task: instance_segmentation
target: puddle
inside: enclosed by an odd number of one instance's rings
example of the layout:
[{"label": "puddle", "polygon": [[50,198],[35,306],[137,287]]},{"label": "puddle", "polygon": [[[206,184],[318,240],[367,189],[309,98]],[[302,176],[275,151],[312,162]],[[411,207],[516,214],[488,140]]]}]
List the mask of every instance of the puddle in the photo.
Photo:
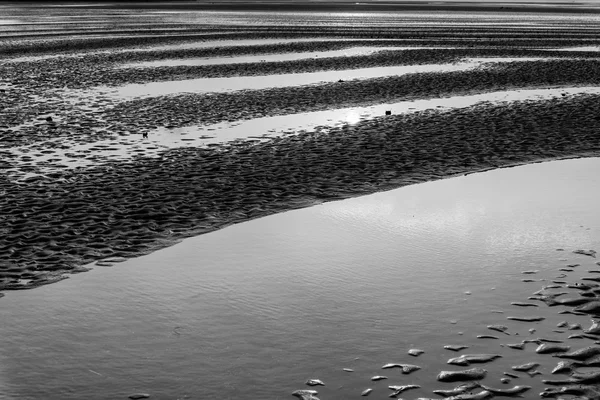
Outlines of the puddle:
[{"label": "puddle", "polygon": [[146,62],[130,63],[119,66],[119,68],[145,68],[164,67],[189,66],[230,64],[289,61],[316,58],[341,57],[368,55],[381,51],[390,50],[438,49],[441,48],[447,49],[450,47],[408,47],[404,46],[394,47],[385,46],[387,47],[366,46],[364,47],[354,47],[337,50],[308,52],[258,55],[229,57],[205,58],[197,58],[177,59],[150,61]]},{"label": "puddle", "polygon": [[503,91],[474,95],[381,104],[367,107],[357,107],[252,119],[201,126],[194,126],[171,129],[159,128],[149,133],[149,137],[144,139],[135,134],[80,144],[77,139],[59,138],[36,144],[12,148],[10,152],[17,157],[11,160],[15,168],[4,171],[16,181],[33,175],[23,173],[20,168],[33,166],[40,175],[65,169],[94,166],[117,160],[133,160],[137,157],[156,157],[168,149],[184,147],[201,147],[221,143],[241,141],[264,141],[283,136],[296,134],[302,132],[327,132],[329,128],[355,124],[360,121],[374,119],[385,115],[387,110],[394,114],[410,113],[434,109],[442,111],[457,108],[470,107],[482,102],[495,103],[522,101],[541,101],[568,95],[586,94],[600,94],[600,87],[580,87]]}]

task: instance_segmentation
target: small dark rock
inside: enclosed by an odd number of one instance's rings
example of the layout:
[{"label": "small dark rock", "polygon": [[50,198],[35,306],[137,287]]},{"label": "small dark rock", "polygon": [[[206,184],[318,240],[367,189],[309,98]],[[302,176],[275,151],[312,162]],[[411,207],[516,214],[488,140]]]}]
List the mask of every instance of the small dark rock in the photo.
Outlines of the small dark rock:
[{"label": "small dark rock", "polygon": [[137,393],[129,396],[129,399],[136,400],[141,399],[145,399],[150,397],[150,395],[149,394],[141,393]]}]

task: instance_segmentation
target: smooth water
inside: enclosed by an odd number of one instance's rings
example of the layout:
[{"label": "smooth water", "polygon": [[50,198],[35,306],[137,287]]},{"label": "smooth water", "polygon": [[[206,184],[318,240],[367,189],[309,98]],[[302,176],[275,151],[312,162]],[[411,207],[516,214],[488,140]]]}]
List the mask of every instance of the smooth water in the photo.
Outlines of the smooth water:
[{"label": "smooth water", "polygon": [[[356,398],[367,387],[376,388],[371,397],[378,398],[389,395],[388,384],[420,384],[424,388],[409,392],[405,397],[431,396],[431,390],[455,385],[435,383],[435,376],[455,354],[441,349],[444,344],[471,344],[470,353],[499,352],[498,342],[474,339],[477,334],[490,333],[484,325],[499,322],[526,336],[531,325],[537,327],[539,336],[548,335],[559,320],[555,309],[539,308],[534,314],[551,311],[547,325],[506,322],[506,315],[532,315],[532,311],[511,308],[510,301],[523,301],[545,283],[521,283],[522,270],[540,269],[536,278],[551,279],[559,266],[575,261],[593,265],[595,259],[574,255],[568,250],[600,248],[600,214],[598,210],[600,158],[558,161],[499,170],[411,186],[387,192],[335,202],[261,218],[187,240],[175,246],[107,268],[100,267],[58,283],[28,291],[10,292],[0,300],[0,399],[119,399],[135,392],[148,392],[155,399],[286,399],[309,378],[320,378],[328,385],[319,389],[321,400]],[[503,349],[505,357],[485,366],[490,371],[489,384],[499,387],[498,377],[512,365],[540,359],[533,352]],[[379,369],[387,362],[416,363],[424,368],[408,376]],[[538,381],[524,377],[513,383],[534,385],[531,397],[541,390]],[[414,346],[427,351],[416,359],[405,353]],[[369,377],[381,374],[391,376],[387,381],[372,383]],[[341,368],[354,368],[354,373],[343,372]],[[578,321],[587,326],[588,317]],[[517,342],[519,337],[501,341]],[[503,315],[492,310],[507,310]]]},{"label": "smooth water", "polygon": [[393,47],[362,46],[358,47],[350,47],[338,50],[320,51],[274,54],[266,54],[220,57],[186,58],[148,61],[122,64],[117,68],[149,68],[164,67],[189,66],[232,64],[252,63],[261,62],[278,62],[333,57],[367,56],[382,51],[390,50],[427,49],[438,49],[442,47],[425,47],[419,46],[411,47],[401,46]]},{"label": "smooth water", "polygon": [[203,78],[169,81],[161,81],[137,84],[128,84],[117,87],[100,86],[87,90],[64,90],[64,96],[80,99],[84,99],[92,97],[105,96],[116,101],[124,101],[141,98],[189,93],[228,92],[247,90],[257,90],[329,83],[341,80],[369,79],[420,73],[467,71],[479,68],[493,68],[494,64],[506,62],[521,61],[526,62],[552,60],[556,58],[526,57],[480,57],[476,58],[466,58],[453,63],[376,67],[299,73],[277,74],[262,76],[246,76],[215,78]]},{"label": "smooth water", "polygon": [[491,65],[492,61],[484,61],[478,60],[472,61],[468,60],[451,64],[431,64],[379,67],[326,71],[270,75],[266,76],[248,76],[217,78],[202,78],[172,81],[162,81],[139,84],[129,84],[118,87],[107,87],[101,86],[88,90],[66,90],[64,94],[76,98],[84,98],[92,96],[107,96],[115,100],[123,101],[140,98],[188,93],[228,92],[244,90],[256,90],[334,82],[341,80],[368,79],[417,73],[463,71],[481,68],[487,62]]}]

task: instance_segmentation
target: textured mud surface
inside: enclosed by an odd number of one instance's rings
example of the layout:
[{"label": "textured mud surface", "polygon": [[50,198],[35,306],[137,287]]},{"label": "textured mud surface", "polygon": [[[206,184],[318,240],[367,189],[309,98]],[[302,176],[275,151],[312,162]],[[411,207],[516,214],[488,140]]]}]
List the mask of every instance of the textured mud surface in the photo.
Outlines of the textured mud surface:
[{"label": "textured mud surface", "polygon": [[[157,129],[183,129],[223,122],[415,99],[428,99],[500,90],[600,85],[598,51],[561,51],[560,47],[600,47],[600,31],[594,19],[552,16],[526,26],[514,22],[514,14],[495,20],[490,26],[458,17],[415,17],[371,25],[362,19],[282,25],[280,21],[236,22],[201,18],[195,23],[147,15],[133,23],[127,12],[119,16],[100,14],[106,22],[61,24],[61,10],[6,10],[6,19],[28,19],[30,28],[0,24],[0,291],[27,289],[65,279],[69,273],[84,272],[88,263],[106,267],[227,225],[287,210],[466,173],[545,160],[600,155],[600,95],[587,94],[501,104],[481,103],[471,108],[390,115],[263,140],[247,140],[169,149],[143,141]],[[508,397],[600,398],[600,287],[595,250],[571,248],[573,260],[556,266],[556,276],[540,278],[542,266],[526,266],[514,284],[544,286],[527,298],[507,300],[496,320],[464,335],[448,337],[448,343],[414,343],[412,348],[398,350],[372,370],[362,371],[353,365],[336,366],[338,372],[364,384],[355,396],[462,400]],[[178,94],[123,100],[105,93],[129,83],[168,82],[199,78],[224,78],[454,62],[477,57],[505,57],[500,61],[472,71],[428,73],[224,93]],[[345,49],[359,46],[411,47],[415,49],[384,50],[370,55],[236,64],[120,69],[125,63],[200,57],[215,58]],[[337,398],[326,377],[305,376],[291,394],[305,400]],[[55,26],[44,24],[46,13],[58,16]],[[130,155],[126,160],[109,155],[120,152]],[[98,14],[98,10],[77,10],[83,15]],[[129,398],[145,398],[151,395],[137,392]],[[531,61],[519,57],[542,57],[548,60]],[[255,44],[232,43],[238,40],[255,40]],[[419,46],[438,46],[442,49],[424,49]],[[282,43],[260,43],[275,38]],[[252,132],[257,138],[266,132]]]},{"label": "textured mud surface", "polygon": [[600,140],[596,132],[600,127],[598,99],[594,96],[583,97],[536,104],[518,103],[506,106],[477,108],[440,113],[432,111],[410,116],[393,116],[330,130],[326,133],[301,134],[261,143],[238,143],[206,148],[189,148],[166,151],[157,158],[139,157],[132,162],[108,162],[98,167],[60,171],[45,176],[31,177],[20,183],[4,180],[2,190],[2,264],[6,266],[2,274],[4,289],[25,288],[37,284],[35,279],[24,284],[10,282],[14,280],[35,278],[40,271],[69,270],[92,261],[113,257],[133,257],[175,242],[181,238],[217,229],[230,224],[288,209],[467,172],[552,158],[600,154]]},{"label": "textured mud surface", "polygon": [[[597,51],[557,51],[559,46],[592,46],[599,43],[594,23],[583,19],[576,24],[554,17],[546,19],[544,29],[512,25],[507,15],[505,27],[464,24],[463,17],[428,20],[416,16],[400,31],[403,22],[385,21],[389,25],[366,24],[358,18],[345,27],[312,22],[282,27],[280,21],[254,21],[254,25],[223,19],[190,23],[149,14],[132,24],[126,11],[117,17],[94,10],[24,10],[5,8],[7,19],[31,21],[28,31],[17,25],[2,25],[0,75],[0,289],[25,289],[64,278],[60,272],[83,270],[79,267],[95,260],[105,266],[173,244],[183,238],[275,212],[474,171],[548,159],[599,155],[600,109],[595,95],[567,96],[543,102],[524,102],[499,105],[481,104],[474,108],[442,112],[433,110],[407,115],[394,115],[266,140],[245,140],[198,147],[164,148],[159,145],[142,145],[144,136],[158,128],[170,129],[310,111],[519,88],[597,85]],[[117,88],[126,83],[277,74],[458,61],[473,57],[515,57],[470,72],[420,73],[377,79],[349,80],[305,86],[220,93],[162,96],[123,101],[94,90],[98,86]],[[349,48],[358,46],[416,46],[408,50],[386,50],[368,55],[276,62],[134,69],[118,68],[126,62],[181,58],[274,54]],[[83,22],[90,14],[100,19],[93,27]],[[49,12],[57,17],[54,25],[43,24]],[[548,57],[545,61],[518,60],[518,57]],[[82,15],[80,23],[61,24],[61,17],[76,21]],[[128,153],[128,160],[111,157],[112,153]],[[423,49],[418,46],[443,46],[439,49]],[[239,39],[257,42],[235,45]],[[130,145],[134,138],[140,138],[140,145]]]}]

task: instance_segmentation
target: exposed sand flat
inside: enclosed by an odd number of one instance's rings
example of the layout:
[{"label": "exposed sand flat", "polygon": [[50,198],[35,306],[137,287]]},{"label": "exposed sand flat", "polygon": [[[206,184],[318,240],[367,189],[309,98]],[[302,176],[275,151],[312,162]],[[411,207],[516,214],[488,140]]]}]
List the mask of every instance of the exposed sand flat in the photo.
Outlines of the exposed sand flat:
[{"label": "exposed sand flat", "polygon": [[[79,30],[75,29],[68,30],[46,31],[33,31],[25,34],[21,33],[13,34],[7,33],[3,33],[3,39],[8,40],[38,40],[42,41],[53,40],[63,41],[78,38],[76,39],[119,38],[134,38],[138,36],[141,38],[150,38],[159,37],[163,38],[176,37],[181,33],[187,33],[188,29],[182,28],[161,29],[158,33],[156,29],[141,29],[137,28],[119,31],[115,30],[91,29],[84,30],[83,28]],[[203,34],[214,34],[214,32],[198,32],[197,35],[200,36]],[[234,32],[240,33],[239,30]]]},{"label": "exposed sand flat", "polygon": [[[13,62],[23,62],[66,57],[82,57],[91,55],[108,54],[112,54],[120,52],[146,52],[176,50],[193,49],[201,49],[218,47],[239,46],[252,46],[284,43],[309,42],[309,43],[323,41],[355,41],[358,39],[330,38],[283,38],[281,39],[245,39],[229,40],[225,39],[217,40],[212,40],[189,43],[181,43],[165,45],[148,46],[141,48],[130,48],[80,52],[61,54],[51,54],[39,56],[27,56],[11,58],[6,61]],[[219,32],[220,35],[234,34],[238,35],[245,32],[236,31],[226,32]],[[214,35],[214,33],[208,32],[204,34],[200,33],[196,36],[209,35]],[[158,37],[158,35],[148,35],[142,37]]]},{"label": "exposed sand flat", "polygon": [[211,47],[234,46],[248,46],[274,44],[294,42],[304,42],[335,41],[351,41],[355,39],[347,38],[324,37],[315,37],[311,38],[297,38],[265,39],[250,39],[228,40],[217,40],[201,42],[180,43],[154,46],[143,48],[133,49],[133,51],[154,51],[190,49],[198,49]]},{"label": "exposed sand flat", "polygon": [[535,38],[526,33],[510,37],[500,34],[488,38],[481,32],[476,32],[464,38],[458,37],[451,38],[445,37],[439,32],[429,33],[409,32],[394,38],[392,33],[379,33],[374,37],[366,32],[361,35],[352,35],[348,32],[336,32],[327,33],[316,30],[299,33],[290,33],[284,30],[267,34],[262,32],[252,32],[244,34],[239,32],[224,35],[212,33],[191,34],[187,33],[174,36],[129,37],[111,38],[91,38],[79,37],[68,40],[59,40],[50,38],[15,41],[11,41],[4,43],[2,51],[6,56],[29,56],[33,54],[54,54],[59,53],[66,55],[84,51],[94,54],[106,53],[107,49],[112,47],[115,53],[121,52],[126,53],[133,49],[137,52],[155,51],[147,49],[154,45],[168,43],[186,43],[191,39],[201,37],[208,39],[217,39],[230,38],[245,39],[249,37],[262,38],[276,36],[295,39],[299,36],[327,37],[329,42],[335,35],[343,41],[374,40],[383,43],[390,43],[394,40],[396,45],[438,46],[449,47],[479,46],[494,47],[501,46],[506,48],[537,47],[544,45],[549,47],[585,45],[598,42],[595,36],[589,37],[569,37],[564,34],[547,39],[545,34]]},{"label": "exposed sand flat", "polygon": [[356,107],[333,110],[285,115],[197,126],[189,126],[177,128],[160,128],[150,131],[148,139],[141,139],[138,134],[133,134],[92,141],[86,144],[77,136],[40,141],[27,145],[11,148],[11,167],[4,171],[11,180],[18,181],[36,176],[43,176],[69,169],[100,166],[115,161],[133,161],[140,157],[160,157],[166,150],[184,147],[196,147],[238,141],[250,141],[256,143],[290,135],[312,133],[324,133],[333,128],[350,128],[359,122],[381,118],[387,111],[391,111],[393,115],[419,113],[427,110],[446,111],[451,109],[472,107],[484,103],[490,105],[521,101],[544,101],[582,94],[593,94],[600,95],[600,87],[567,88],[513,90],[465,96],[455,96],[438,99],[418,100],[376,105],[368,107]]}]

